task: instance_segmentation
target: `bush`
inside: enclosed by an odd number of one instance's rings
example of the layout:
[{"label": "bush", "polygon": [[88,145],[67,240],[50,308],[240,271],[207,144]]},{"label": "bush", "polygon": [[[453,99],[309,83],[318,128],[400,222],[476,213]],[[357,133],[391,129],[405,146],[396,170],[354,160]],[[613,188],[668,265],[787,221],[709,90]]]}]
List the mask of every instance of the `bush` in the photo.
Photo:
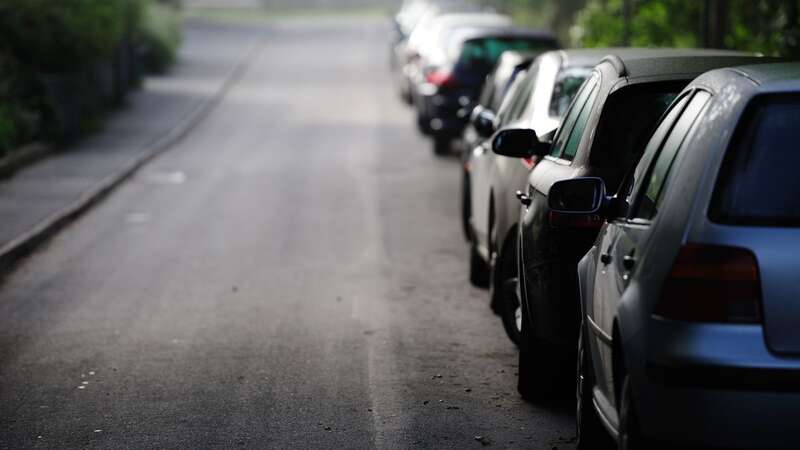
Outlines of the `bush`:
[{"label": "bush", "polygon": [[15,134],[14,123],[8,107],[4,105],[0,105],[0,157],[5,155],[5,153],[16,143]]},{"label": "bush", "polygon": [[175,60],[178,48],[182,39],[182,18],[178,8],[162,2],[151,1],[147,2],[142,20],[138,38],[142,44],[144,52],[144,62],[146,70],[156,73],[163,73]]},{"label": "bush", "polygon": [[37,86],[31,73],[23,66],[19,64],[13,56],[0,48],[0,155],[35,136],[40,128],[42,106],[40,102],[41,98],[37,93]]},{"label": "bush", "polygon": [[181,38],[181,20],[178,0],[19,0],[0,0],[0,29],[3,35],[0,41],[0,157],[6,151],[33,139],[49,138],[58,141],[68,140],[97,125],[109,106],[122,103],[125,92],[138,84],[143,63],[148,70],[162,72],[174,61]]},{"label": "bush", "polygon": [[126,29],[125,14],[133,0],[58,0],[1,0],[0,5],[0,27],[3,31],[4,39],[8,48],[20,62],[43,72],[66,72],[75,70],[88,64],[109,58]]}]

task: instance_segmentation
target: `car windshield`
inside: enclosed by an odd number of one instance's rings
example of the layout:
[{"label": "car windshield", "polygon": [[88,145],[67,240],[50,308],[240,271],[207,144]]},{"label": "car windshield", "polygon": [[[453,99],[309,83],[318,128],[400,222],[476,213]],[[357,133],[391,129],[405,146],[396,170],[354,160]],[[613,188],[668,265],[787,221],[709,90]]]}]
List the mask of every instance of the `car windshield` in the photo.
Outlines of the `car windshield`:
[{"label": "car windshield", "polygon": [[800,95],[765,96],[754,102],[741,121],[723,167],[712,203],[711,219],[724,223],[772,226],[800,226],[800,179],[797,175],[797,168],[800,163],[800,152],[796,152],[796,143],[800,141],[800,129],[797,125],[797,119],[800,115]]}]

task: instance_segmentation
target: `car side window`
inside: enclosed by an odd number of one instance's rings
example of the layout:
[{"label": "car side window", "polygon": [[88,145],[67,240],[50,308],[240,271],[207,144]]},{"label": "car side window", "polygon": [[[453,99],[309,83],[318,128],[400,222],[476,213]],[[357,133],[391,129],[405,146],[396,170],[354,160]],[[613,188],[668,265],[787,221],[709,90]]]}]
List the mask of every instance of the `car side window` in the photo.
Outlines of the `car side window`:
[{"label": "car side window", "polygon": [[683,111],[691,96],[691,91],[677,98],[664,114],[663,118],[657,126],[646,146],[638,163],[633,166],[628,174],[620,185],[619,189],[616,194],[618,197],[625,198],[625,206],[618,211],[617,218],[628,218],[629,207],[632,203],[632,193],[638,191],[641,180],[654,157],[660,149],[667,135],[672,128],[679,115]]},{"label": "car side window", "polygon": [[497,119],[500,126],[503,126],[510,121],[511,113],[518,94],[522,89],[523,79],[518,76],[510,85],[507,93],[502,100],[497,111]]},{"label": "car side window", "polygon": [[495,88],[494,90],[495,82],[493,75],[488,75],[484,83],[484,86],[480,95],[478,103],[479,104],[485,107],[491,107],[495,101]]},{"label": "car side window", "polygon": [[514,99],[513,100],[514,102],[508,115],[508,121],[514,121],[520,118],[525,110],[530,100],[536,80],[538,72],[538,65],[536,65],[530,69],[522,81],[523,83],[517,91]]},{"label": "car side window", "polygon": [[661,150],[654,159],[649,168],[639,192],[637,205],[634,207],[633,218],[643,220],[651,220],[657,213],[662,201],[667,179],[669,175],[678,152],[697,119],[711,96],[707,91],[697,91],[691,99],[667,137]]},{"label": "car side window", "polygon": [[577,119],[564,148],[561,158],[571,161],[576,154],[594,104],[598,94],[599,87],[595,86],[589,96],[589,100],[584,105]]},{"label": "car side window", "polygon": [[577,122],[578,118],[587,102],[589,97],[593,92],[598,82],[599,76],[595,73],[586,81],[570,107],[567,111],[565,116],[561,124],[550,153],[551,157],[560,157],[573,128]]}]

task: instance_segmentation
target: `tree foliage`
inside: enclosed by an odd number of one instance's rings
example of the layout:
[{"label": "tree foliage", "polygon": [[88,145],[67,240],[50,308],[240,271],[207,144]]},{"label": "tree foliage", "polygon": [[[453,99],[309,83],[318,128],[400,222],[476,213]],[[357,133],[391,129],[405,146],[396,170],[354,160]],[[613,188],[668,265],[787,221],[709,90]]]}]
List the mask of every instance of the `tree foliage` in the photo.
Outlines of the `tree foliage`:
[{"label": "tree foliage", "polygon": [[[577,16],[572,35],[576,45],[593,47],[626,45],[687,47],[714,46],[746,51],[758,52],[769,55],[797,56],[799,36],[797,18],[798,0],[721,0],[711,1],[683,0],[628,0],[632,13],[626,22],[624,11],[625,0],[589,0]],[[626,42],[626,29],[630,38]]]}]

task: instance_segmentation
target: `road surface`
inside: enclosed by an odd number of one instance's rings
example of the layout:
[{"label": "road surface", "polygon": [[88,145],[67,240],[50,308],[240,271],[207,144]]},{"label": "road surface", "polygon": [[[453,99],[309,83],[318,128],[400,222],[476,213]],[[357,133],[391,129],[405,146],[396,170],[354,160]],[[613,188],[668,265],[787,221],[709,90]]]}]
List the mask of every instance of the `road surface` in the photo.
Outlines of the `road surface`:
[{"label": "road surface", "polygon": [[[470,287],[467,281],[468,250],[459,227],[457,158],[434,158],[426,141],[415,133],[411,111],[401,105],[391,85],[387,64],[387,24],[378,19],[295,21],[225,29],[226,38],[239,35],[243,47],[258,42],[244,73],[210,115],[173,149],[144,167],[135,177],[25,261],[3,281],[0,290],[0,448],[79,448],[102,447],[151,448],[396,448],[571,448],[574,431],[570,401],[544,406],[526,405],[515,393],[516,350],[505,337],[499,319],[491,314],[486,293]],[[204,26],[193,34],[216,33],[215,26]]]}]

